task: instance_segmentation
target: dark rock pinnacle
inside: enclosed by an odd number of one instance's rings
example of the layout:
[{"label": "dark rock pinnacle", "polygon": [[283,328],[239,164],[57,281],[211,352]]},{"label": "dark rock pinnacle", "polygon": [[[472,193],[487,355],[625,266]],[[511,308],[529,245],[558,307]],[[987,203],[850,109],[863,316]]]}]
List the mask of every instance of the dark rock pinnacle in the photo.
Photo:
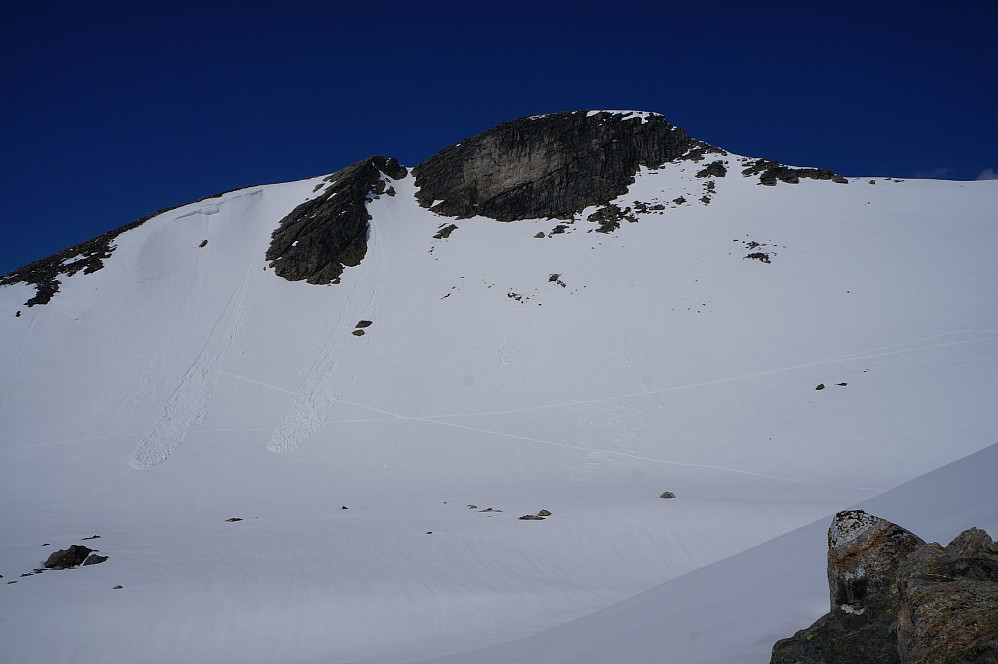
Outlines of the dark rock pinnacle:
[{"label": "dark rock pinnacle", "polygon": [[374,156],[355,163],[325,178],[330,184],[319,196],[300,205],[282,220],[273,234],[266,256],[277,275],[291,281],[305,280],[313,284],[337,283],[344,267],[357,266],[366,254],[370,215],[367,211],[367,203],[385,193],[389,181],[401,179],[407,175],[407,170],[392,158]]},{"label": "dark rock pinnacle", "polygon": [[520,118],[500,125],[442,150],[414,168],[418,203],[442,215],[463,218],[479,215],[503,221],[511,221],[530,218],[568,218],[589,206],[607,202],[626,192],[640,166],[656,168],[676,159],[701,160],[706,153],[727,153],[695,139],[657,114],[575,111]]}]

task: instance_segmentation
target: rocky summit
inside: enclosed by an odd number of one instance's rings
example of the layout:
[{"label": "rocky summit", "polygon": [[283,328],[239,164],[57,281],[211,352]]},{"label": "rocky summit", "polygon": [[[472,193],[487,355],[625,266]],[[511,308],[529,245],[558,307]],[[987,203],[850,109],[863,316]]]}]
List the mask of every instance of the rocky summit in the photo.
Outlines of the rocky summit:
[{"label": "rocky summit", "polygon": [[600,111],[577,111],[524,117],[500,125],[442,150],[414,168],[420,204],[442,215],[463,218],[479,216],[505,221],[533,218],[567,218],[588,206],[607,202],[626,192],[640,166],[654,168],[676,159],[701,159],[705,153],[720,153],[724,151],[692,138],[683,130],[668,123],[663,116],[652,113]]},{"label": "rocky summit", "polygon": [[[702,162],[708,154],[728,156],[726,151],[694,138],[656,113],[640,111],[589,111],[581,110],[523,117],[499,125],[437,152],[413,169],[418,204],[436,214],[459,219],[481,217],[507,222],[528,219],[569,219],[589,206],[601,205],[603,234],[617,229],[621,219],[636,220],[609,202],[627,192],[640,168],[657,169],[669,163]],[[315,284],[337,283],[345,267],[356,267],[366,257],[370,218],[368,204],[384,195],[395,196],[394,183],[410,174],[395,158],[374,155],[343,168],[322,180],[311,197],[278,222],[265,258],[281,278]],[[166,208],[0,277],[0,285],[31,283],[37,292],[24,305],[47,304],[60,289],[61,278],[100,270],[116,248],[115,238],[174,208]],[[793,168],[768,159],[742,160],[742,175],[769,187],[781,182],[798,185],[800,178],[849,182],[829,169]],[[728,170],[721,159],[697,168],[696,178],[724,178]],[[700,202],[709,203],[715,187],[711,179]],[[457,226],[444,226],[434,238],[446,239]],[[227,191],[201,200],[221,198]]]},{"label": "rocky summit", "polygon": [[985,531],[972,528],[963,532],[946,547],[924,541],[902,527],[857,509],[837,513],[828,531],[828,573],[831,611],[809,627],[775,644],[770,664],[998,664],[998,548]]}]

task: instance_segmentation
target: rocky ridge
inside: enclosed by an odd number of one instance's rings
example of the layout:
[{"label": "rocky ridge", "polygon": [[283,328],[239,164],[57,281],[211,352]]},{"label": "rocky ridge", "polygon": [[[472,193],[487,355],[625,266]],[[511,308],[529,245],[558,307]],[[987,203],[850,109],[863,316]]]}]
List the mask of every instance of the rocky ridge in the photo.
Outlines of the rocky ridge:
[{"label": "rocky ridge", "polygon": [[366,254],[370,215],[367,211],[367,203],[383,194],[394,196],[396,192],[389,182],[406,177],[408,171],[393,158],[374,156],[352,164],[325,178],[321,195],[298,206],[280,222],[273,234],[266,258],[279,276],[292,281],[304,280],[313,284],[337,283],[344,267],[358,265]]},{"label": "rocky ridge", "polygon": [[[621,220],[636,221],[630,208],[622,210],[610,202],[625,193],[641,167],[653,169],[681,161],[704,162],[708,155],[728,156],[726,151],[693,138],[657,113],[627,111],[572,111],[519,118],[499,125],[438,152],[414,168],[417,203],[442,216],[460,218],[480,216],[506,222],[534,218],[571,219],[590,206],[602,206],[589,216],[602,234],[616,231]],[[265,258],[281,278],[315,284],[337,283],[344,268],[358,265],[366,254],[370,217],[366,204],[383,195],[395,195],[391,182],[406,177],[409,171],[393,158],[373,156],[346,167],[325,178],[317,196],[303,203],[278,222]],[[100,270],[115,249],[114,238],[175,206],[154,213],[0,277],[0,285],[24,282],[36,285],[36,293],[25,305],[47,304],[59,289],[61,277]],[[761,184],[798,183],[801,178],[847,182],[828,169],[788,167],[769,159],[742,160],[744,177],[758,177]],[[727,160],[715,159],[699,167],[696,178],[724,178]],[[714,180],[708,179],[700,203],[708,204],[714,191]],[[442,225],[435,238],[444,239],[457,227]],[[674,201],[679,206],[687,201],[682,196]]]},{"label": "rocky ridge", "polygon": [[[231,189],[187,203],[171,206],[161,209],[93,238],[26,265],[0,277],[0,286],[22,283],[33,284],[36,288],[36,294],[24,304],[29,307],[36,305],[49,303],[54,295],[58,292],[61,284],[60,276],[71,277],[81,271],[86,275],[104,268],[104,259],[109,259],[116,248],[113,240],[127,231],[137,228],[154,217],[189,204],[193,204],[221,197],[239,189]],[[240,190],[257,185],[248,185]]]},{"label": "rocky ridge", "polygon": [[856,509],[837,513],[828,531],[828,576],[831,611],[809,627],[775,644],[770,664],[998,664],[998,547],[985,532],[974,528],[965,531],[944,548],[935,542],[928,544],[902,527]]},{"label": "rocky ridge", "polygon": [[[29,307],[48,303],[59,290],[61,283],[59,276],[70,277],[81,271],[85,274],[90,274],[104,267],[103,260],[109,258],[116,247],[113,242],[116,237],[129,230],[136,228],[155,216],[181,206],[173,206],[150,214],[91,239],[19,268],[8,274],[0,277],[0,286],[23,282],[34,285],[36,289],[36,294],[24,303]],[[219,194],[211,198],[223,195]]]},{"label": "rocky ridge", "polygon": [[577,111],[519,118],[499,125],[440,151],[414,168],[419,204],[442,215],[460,218],[479,216],[505,221],[533,218],[570,218],[590,205],[604,204],[626,192],[640,166],[656,168],[676,159],[699,161],[708,153],[726,154],[723,150],[693,138],[658,114],[608,111]]}]

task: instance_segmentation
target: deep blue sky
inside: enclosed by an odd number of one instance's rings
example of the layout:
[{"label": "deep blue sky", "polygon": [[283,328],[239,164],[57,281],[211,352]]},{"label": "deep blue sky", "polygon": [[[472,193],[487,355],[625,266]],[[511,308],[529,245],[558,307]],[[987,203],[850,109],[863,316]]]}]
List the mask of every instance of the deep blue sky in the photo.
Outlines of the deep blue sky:
[{"label": "deep blue sky", "polygon": [[994,0],[944,3],[621,2],[581,3],[285,2],[263,7],[251,3],[43,3],[9,0],[0,6],[0,201],[0,274],[159,209],[245,185],[291,180],[329,172],[372,154],[392,155],[411,167],[441,148],[508,119],[528,114],[586,108],[657,110],[695,136],[737,153],[835,169],[843,174],[972,179],[998,170],[998,4]]}]

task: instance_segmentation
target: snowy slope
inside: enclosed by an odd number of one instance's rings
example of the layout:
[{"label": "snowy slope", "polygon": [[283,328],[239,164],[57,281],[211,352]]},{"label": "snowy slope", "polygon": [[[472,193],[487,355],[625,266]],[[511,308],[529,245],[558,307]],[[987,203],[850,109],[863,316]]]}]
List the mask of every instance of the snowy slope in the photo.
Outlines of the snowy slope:
[{"label": "snowy slope", "polygon": [[[160,662],[409,662],[499,644],[570,621],[781,535],[995,443],[998,310],[989,306],[996,277],[998,183],[852,179],[849,185],[812,181],[766,188],[740,175],[736,155],[707,206],[690,162],[642,172],[619,204],[663,204],[607,235],[596,233],[586,211],[563,233],[537,239],[563,222],[442,218],[415,205],[412,176],[394,183],[397,194],[372,201],[368,256],[332,287],[286,282],[266,267],[264,255],[277,221],[312,194],[320,179],[252,188],[171,210],[120,236],[106,268],[66,279],[51,304],[25,308],[31,289],[21,284],[0,289],[0,573],[16,584],[0,584],[0,659],[7,661]],[[107,564],[23,577],[53,552],[94,533]],[[771,264],[745,259],[750,241],[765,243]],[[515,518],[542,508],[554,513],[542,522]],[[441,224],[458,225],[448,239],[433,239]],[[351,333],[361,319],[374,321],[361,338]]]},{"label": "snowy slope", "polygon": [[[713,663],[768,662],[773,643],[809,625],[828,610],[827,553],[827,531],[831,518],[825,518],[719,562],[709,565],[606,609],[517,642],[436,660],[432,664],[485,664],[529,661],[538,664],[595,664],[609,661]],[[967,524],[974,523],[990,533],[998,532],[998,486],[993,475],[998,463],[998,444],[993,446],[902,485],[861,504],[861,508],[899,524],[930,541],[949,543]]]}]

